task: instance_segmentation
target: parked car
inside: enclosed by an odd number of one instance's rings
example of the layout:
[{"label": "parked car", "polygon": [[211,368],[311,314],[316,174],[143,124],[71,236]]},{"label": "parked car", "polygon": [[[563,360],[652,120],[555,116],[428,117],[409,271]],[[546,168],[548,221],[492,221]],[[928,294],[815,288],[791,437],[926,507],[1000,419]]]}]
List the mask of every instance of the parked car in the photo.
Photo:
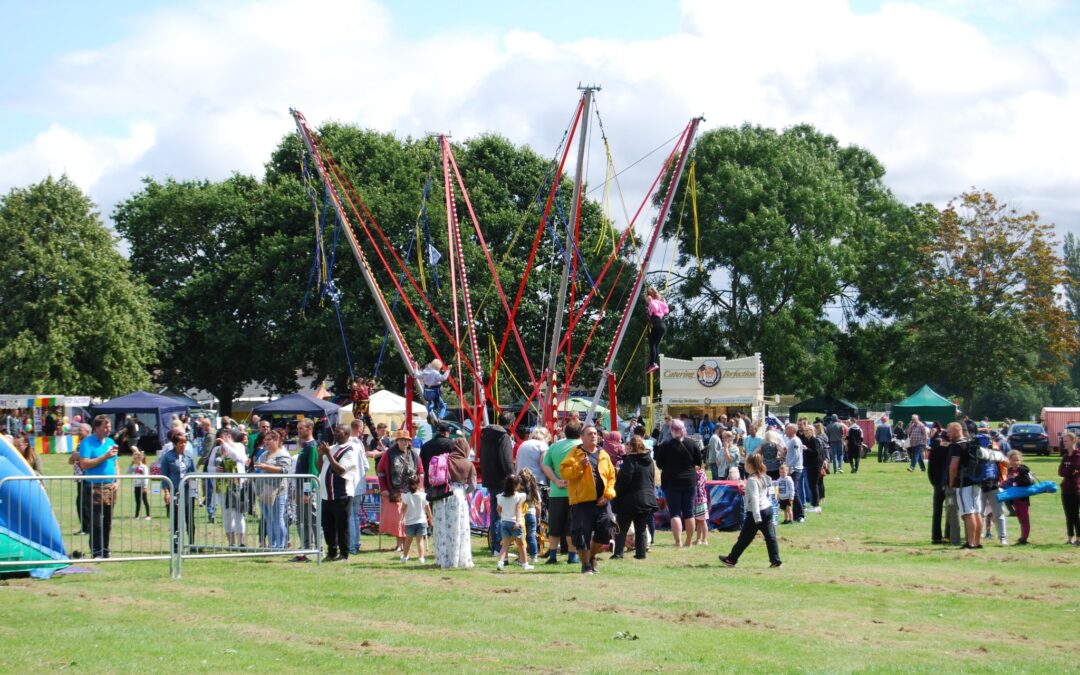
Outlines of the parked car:
[{"label": "parked car", "polygon": [[1062,454],[1064,454],[1064,450],[1062,441],[1065,433],[1072,433],[1080,439],[1080,422],[1070,422],[1064,427],[1063,431],[1059,434],[1059,439],[1058,448],[1062,450]]},{"label": "parked car", "polygon": [[1008,435],[1009,444],[1014,449],[1048,456],[1050,452],[1049,438],[1042,425],[1031,423],[1017,423],[1010,427]]}]

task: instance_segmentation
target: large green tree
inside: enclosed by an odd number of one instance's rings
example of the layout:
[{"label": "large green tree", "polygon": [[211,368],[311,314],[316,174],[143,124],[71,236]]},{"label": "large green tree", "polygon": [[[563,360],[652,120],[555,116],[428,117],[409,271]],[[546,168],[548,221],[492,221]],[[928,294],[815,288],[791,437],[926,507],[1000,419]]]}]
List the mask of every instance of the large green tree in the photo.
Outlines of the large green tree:
[{"label": "large green tree", "polygon": [[302,216],[302,192],[289,193],[239,174],[219,183],[204,181],[145,180],[143,189],[118,206],[113,216],[117,229],[130,244],[130,258],[133,269],[155,290],[155,318],[163,330],[164,340],[159,369],[160,382],[182,388],[197,387],[213,393],[226,413],[231,412],[232,401],[250,381],[261,381],[274,390],[295,389],[295,368],[279,357],[281,345],[275,342],[285,331],[276,329],[280,309],[274,304],[279,284],[293,281],[269,261],[283,258],[280,229]]},{"label": "large green tree", "polygon": [[1058,286],[1068,281],[1054,247],[1052,226],[1043,223],[1035,212],[1023,213],[985,192],[968,192],[955,199],[938,215],[936,235],[925,244],[919,278],[922,289],[909,324],[915,338],[907,362],[911,380],[919,376],[936,379],[943,388],[961,394],[965,410],[970,412],[979,394],[1023,386],[1054,385],[1066,378],[1070,359],[1077,347],[1076,325],[1058,299]]},{"label": "large green tree", "polygon": [[[908,278],[917,220],[913,213],[894,198],[883,183],[884,169],[872,154],[861,148],[841,146],[836,139],[804,124],[782,131],[747,125],[737,128],[720,128],[703,133],[694,150],[700,233],[689,226],[688,216],[671,218],[665,226],[666,236],[678,238],[680,254],[671,275],[680,300],[674,322],[683,342],[669,345],[669,353],[762,354],[769,390],[802,394],[832,393],[872,398],[894,388],[892,381],[865,380],[865,373],[843,360],[850,355],[856,365],[880,344],[880,328],[842,340],[834,319],[844,315],[855,323],[879,324],[902,310],[905,300],[901,287]],[[694,249],[700,250],[700,269],[694,258]],[[680,201],[690,181],[682,181]]]},{"label": "large green tree", "polygon": [[160,329],[151,314],[151,301],[147,287],[132,277],[129,266],[115,248],[116,241],[101,222],[92,201],[66,177],[50,178],[28,187],[14,189],[0,199],[0,299],[6,313],[0,328],[0,389],[13,393],[66,393],[111,397],[149,386],[149,367],[153,362]]}]

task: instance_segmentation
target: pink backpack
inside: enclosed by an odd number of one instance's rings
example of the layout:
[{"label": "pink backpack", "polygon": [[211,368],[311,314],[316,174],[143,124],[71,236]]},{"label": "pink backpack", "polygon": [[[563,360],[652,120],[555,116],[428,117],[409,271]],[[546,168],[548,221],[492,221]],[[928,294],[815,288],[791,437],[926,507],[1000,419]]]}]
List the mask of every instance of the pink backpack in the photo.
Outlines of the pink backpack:
[{"label": "pink backpack", "polygon": [[443,453],[432,458],[429,464],[428,483],[432,486],[444,486],[448,484],[449,480],[449,453]]}]

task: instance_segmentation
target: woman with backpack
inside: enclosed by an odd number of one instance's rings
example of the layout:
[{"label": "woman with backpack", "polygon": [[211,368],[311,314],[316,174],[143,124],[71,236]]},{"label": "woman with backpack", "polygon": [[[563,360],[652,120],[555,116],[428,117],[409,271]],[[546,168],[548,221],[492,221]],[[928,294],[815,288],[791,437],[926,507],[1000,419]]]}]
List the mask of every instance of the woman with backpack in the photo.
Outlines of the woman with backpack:
[{"label": "woman with backpack", "polygon": [[396,433],[394,446],[381,457],[377,466],[377,474],[381,495],[380,523],[379,532],[394,536],[397,540],[397,552],[403,551],[405,540],[404,522],[402,508],[402,493],[407,490],[408,477],[419,474],[416,456],[412,450],[411,436],[408,430],[403,428]]},{"label": "woman with backpack", "polygon": [[[446,467],[449,495],[433,503],[433,534],[435,564],[441,568],[471,568],[473,564],[471,552],[470,508],[468,495],[476,491],[476,469],[468,459],[469,447],[465,439],[458,438],[453,441],[451,450],[447,458]],[[436,468],[441,473],[441,462]]]},{"label": "woman with backpack", "polygon": [[[704,464],[701,448],[686,436],[685,424],[682,420],[676,419],[671,422],[671,432],[672,438],[659,445],[654,452],[656,464],[661,469],[661,485],[666,499],[671,522],[671,530],[675,540],[676,548],[690,546],[695,529],[695,521],[693,515],[693,503],[697,482],[696,466]],[[684,543],[681,536],[685,526],[686,535]]]}]

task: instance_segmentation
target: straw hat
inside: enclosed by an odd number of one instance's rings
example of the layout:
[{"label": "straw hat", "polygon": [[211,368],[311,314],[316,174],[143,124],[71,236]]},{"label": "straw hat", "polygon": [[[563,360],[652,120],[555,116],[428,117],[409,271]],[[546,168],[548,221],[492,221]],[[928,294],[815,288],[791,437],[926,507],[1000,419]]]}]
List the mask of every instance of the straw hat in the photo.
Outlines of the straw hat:
[{"label": "straw hat", "polygon": [[394,438],[395,442],[399,440],[406,440],[411,441],[412,437],[409,432],[407,428],[400,428],[395,434]]}]

